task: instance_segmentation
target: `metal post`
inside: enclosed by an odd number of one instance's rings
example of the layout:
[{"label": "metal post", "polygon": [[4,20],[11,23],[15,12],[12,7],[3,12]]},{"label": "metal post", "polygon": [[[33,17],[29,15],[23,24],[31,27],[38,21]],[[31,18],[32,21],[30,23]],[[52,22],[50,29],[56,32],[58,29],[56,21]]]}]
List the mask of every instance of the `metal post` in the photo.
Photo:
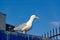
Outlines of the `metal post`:
[{"label": "metal post", "polygon": [[60,33],[60,26],[59,28],[59,35]]},{"label": "metal post", "polygon": [[[58,40],[58,36],[57,37],[56,35],[56,40]],[[57,36],[57,27],[56,29],[56,34]]]},{"label": "metal post", "polygon": [[7,30],[6,34],[7,32],[7,40],[9,40],[9,35],[8,37],[9,34]]},{"label": "metal post", "polygon": [[46,33],[44,33],[44,37],[46,38]]},{"label": "metal post", "polygon": [[28,40],[29,40],[29,33],[28,35]]},{"label": "metal post", "polygon": [[52,36],[51,33],[51,29],[50,32],[50,38]]},{"label": "metal post", "polygon": [[49,37],[49,33],[47,31],[47,37]]},{"label": "metal post", "polygon": [[[54,28],[53,30],[53,37],[54,35]],[[55,39],[54,36],[53,39]]]},{"label": "metal post", "polygon": [[42,33],[42,37],[45,37],[43,35]]}]

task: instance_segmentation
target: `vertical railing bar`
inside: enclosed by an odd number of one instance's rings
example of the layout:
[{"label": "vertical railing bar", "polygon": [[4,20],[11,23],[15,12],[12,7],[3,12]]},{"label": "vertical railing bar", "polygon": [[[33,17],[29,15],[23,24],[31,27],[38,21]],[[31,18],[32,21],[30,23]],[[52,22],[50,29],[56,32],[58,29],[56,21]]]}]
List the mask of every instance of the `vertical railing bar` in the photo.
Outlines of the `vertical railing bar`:
[{"label": "vertical railing bar", "polygon": [[[58,36],[57,37],[56,35],[56,40],[58,40]],[[56,29],[56,34],[57,36],[57,27]]]},{"label": "vertical railing bar", "polygon": [[47,37],[49,37],[49,33],[47,31]]},{"label": "vertical railing bar", "polygon": [[[54,28],[53,31],[53,36],[55,35],[54,32]],[[52,38],[55,39],[54,37]]]},{"label": "vertical railing bar", "polygon": [[42,37],[45,37],[43,35],[42,33]]},{"label": "vertical railing bar", "polygon": [[46,33],[44,33],[44,37],[46,38]]},{"label": "vertical railing bar", "polygon": [[60,33],[60,26],[59,28],[59,35]]},{"label": "vertical railing bar", "polygon": [[50,31],[50,38],[51,36],[51,29]]},{"label": "vertical railing bar", "polygon": [[[59,35],[60,33],[60,26],[59,28]],[[60,39],[60,34],[59,37]]]}]

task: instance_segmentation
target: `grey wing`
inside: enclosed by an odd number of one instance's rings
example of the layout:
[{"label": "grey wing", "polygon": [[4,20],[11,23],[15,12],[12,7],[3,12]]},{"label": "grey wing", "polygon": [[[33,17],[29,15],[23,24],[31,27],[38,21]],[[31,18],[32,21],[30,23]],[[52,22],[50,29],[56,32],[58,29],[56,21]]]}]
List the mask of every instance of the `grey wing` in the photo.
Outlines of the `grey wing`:
[{"label": "grey wing", "polygon": [[23,24],[19,26],[17,26],[21,29],[25,27],[26,25],[26,23]]},{"label": "grey wing", "polygon": [[16,29],[22,31],[22,27],[23,29],[26,25],[26,23],[25,23],[23,24],[22,24],[15,28]]}]

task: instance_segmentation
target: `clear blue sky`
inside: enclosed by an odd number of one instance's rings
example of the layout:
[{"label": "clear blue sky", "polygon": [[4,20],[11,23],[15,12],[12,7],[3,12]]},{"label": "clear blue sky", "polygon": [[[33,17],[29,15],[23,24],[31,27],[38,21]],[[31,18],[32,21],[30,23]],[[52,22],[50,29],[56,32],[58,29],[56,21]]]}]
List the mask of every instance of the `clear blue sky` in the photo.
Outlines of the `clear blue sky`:
[{"label": "clear blue sky", "polygon": [[2,12],[7,15],[6,22],[7,23],[12,25],[17,26],[23,23],[28,21],[30,16],[33,14],[38,15],[40,17],[40,21],[36,20],[34,21],[32,29],[28,32],[28,34],[39,35],[43,34],[44,32],[48,32],[54,28],[60,26],[59,23],[60,25],[60,0],[0,0],[0,12]]}]

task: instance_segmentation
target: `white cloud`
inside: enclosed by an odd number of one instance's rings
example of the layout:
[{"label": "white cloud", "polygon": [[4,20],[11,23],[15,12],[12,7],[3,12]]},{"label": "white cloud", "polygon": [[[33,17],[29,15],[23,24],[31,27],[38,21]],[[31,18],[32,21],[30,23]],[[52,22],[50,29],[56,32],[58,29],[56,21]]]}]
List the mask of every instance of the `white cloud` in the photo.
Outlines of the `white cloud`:
[{"label": "white cloud", "polygon": [[59,27],[60,26],[60,22],[54,21],[56,22],[50,22],[51,25],[57,27]]}]

